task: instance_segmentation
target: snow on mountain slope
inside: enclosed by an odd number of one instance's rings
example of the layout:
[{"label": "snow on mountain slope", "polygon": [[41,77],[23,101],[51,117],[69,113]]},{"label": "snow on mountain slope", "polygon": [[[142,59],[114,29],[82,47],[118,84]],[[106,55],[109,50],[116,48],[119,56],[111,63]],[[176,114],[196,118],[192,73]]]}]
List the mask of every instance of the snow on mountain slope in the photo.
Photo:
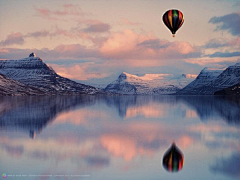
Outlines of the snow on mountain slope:
[{"label": "snow on mountain slope", "polygon": [[199,88],[201,88],[208,84],[219,76],[223,71],[222,69],[217,69],[209,68],[205,67],[200,73],[195,80],[179,91],[178,90],[177,94],[198,94]]},{"label": "snow on mountain slope", "polygon": [[78,83],[63,77],[57,74],[52,68],[47,66],[39,57],[34,57],[36,56],[31,54],[28,58],[17,60],[6,60],[0,61],[0,73],[14,80],[16,80],[26,85],[38,88],[43,91],[49,94],[94,94],[99,92],[100,90],[94,87]]},{"label": "snow on mountain slope", "polygon": [[237,84],[240,83],[240,63],[237,63],[236,65],[230,66],[224,70],[215,70],[205,69],[201,71],[201,72],[198,76],[195,81],[194,81],[184,88],[177,93],[178,94],[190,94],[209,95],[213,95],[215,92],[220,90]]},{"label": "snow on mountain slope", "polygon": [[109,92],[124,94],[171,94],[177,92],[177,91],[185,86],[193,80],[196,76],[196,75],[185,74],[177,76],[172,74],[146,74],[143,76],[139,76],[123,72],[118,78],[118,79],[113,82],[106,87],[105,90]]},{"label": "snow on mountain slope", "polygon": [[1,74],[0,75],[0,96],[7,96],[24,95],[43,95],[44,93],[36,88],[30,87],[27,86],[17,81],[11,79]]}]

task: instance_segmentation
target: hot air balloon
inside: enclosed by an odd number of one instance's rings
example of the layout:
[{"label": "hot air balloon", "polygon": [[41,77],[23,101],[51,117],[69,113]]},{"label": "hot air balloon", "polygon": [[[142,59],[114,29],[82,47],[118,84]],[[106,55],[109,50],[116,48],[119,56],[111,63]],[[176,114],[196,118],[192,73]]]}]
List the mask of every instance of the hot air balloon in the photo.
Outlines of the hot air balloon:
[{"label": "hot air balloon", "polygon": [[173,36],[174,38],[175,36],[175,34],[177,30],[181,27],[184,21],[184,17],[182,12],[178,10],[174,9],[170,10],[169,10],[164,13],[163,17],[163,21],[164,23],[169,29],[172,32]]},{"label": "hot air balloon", "polygon": [[171,147],[170,147],[164,155],[163,158],[163,166],[167,171],[172,172],[177,172],[181,170],[183,166],[184,162],[184,158],[182,153],[179,149],[173,141],[173,143]]}]

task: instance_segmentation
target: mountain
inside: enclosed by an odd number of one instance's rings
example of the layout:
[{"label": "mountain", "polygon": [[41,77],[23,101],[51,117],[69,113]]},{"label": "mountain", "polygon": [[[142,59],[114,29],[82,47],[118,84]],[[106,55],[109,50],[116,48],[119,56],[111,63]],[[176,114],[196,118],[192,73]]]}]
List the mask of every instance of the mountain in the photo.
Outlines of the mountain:
[{"label": "mountain", "polygon": [[185,74],[178,76],[171,74],[146,74],[142,76],[133,75],[125,72],[123,72],[118,78],[118,79],[113,82],[106,87],[105,90],[109,92],[123,94],[171,94],[175,93],[179,90],[184,87],[193,80],[196,76],[197,75]]},{"label": "mountain", "polygon": [[197,95],[212,95],[217,91],[224,89],[237,84],[240,83],[240,63],[237,63],[236,65],[230,66],[224,70],[218,70],[205,68],[203,69],[195,80],[177,93],[178,94]]},{"label": "mountain", "polygon": [[39,57],[36,57],[33,53],[27,58],[16,60],[4,60],[0,61],[0,73],[14,80],[18,81],[23,84],[33,87],[37,88],[42,91],[48,94],[94,94],[99,93],[99,89],[94,87],[75,82],[59,75],[50,67],[43,62]]},{"label": "mountain", "polygon": [[199,90],[204,87],[211,83],[214,80],[223,72],[223,70],[217,69],[207,68],[206,66],[200,73],[195,80],[179,91],[178,90],[177,94],[184,94],[188,95],[199,94]]},{"label": "mountain", "polygon": [[11,79],[1,74],[0,75],[0,96],[7,96],[24,95],[42,95],[45,93],[34,87],[30,87],[17,81]]},{"label": "mountain", "polygon": [[240,83],[239,83],[235,85],[221,90],[219,91],[217,91],[213,94],[216,95],[235,95],[233,96],[238,95],[239,97],[240,93]]}]

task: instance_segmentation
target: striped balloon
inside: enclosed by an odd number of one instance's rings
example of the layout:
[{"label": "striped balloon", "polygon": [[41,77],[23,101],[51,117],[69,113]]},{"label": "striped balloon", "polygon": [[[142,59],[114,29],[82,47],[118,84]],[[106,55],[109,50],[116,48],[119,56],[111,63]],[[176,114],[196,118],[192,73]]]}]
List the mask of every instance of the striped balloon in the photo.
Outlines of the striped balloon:
[{"label": "striped balloon", "polygon": [[172,145],[167,151],[164,155],[163,158],[163,165],[166,170],[170,172],[177,172],[181,170],[183,166],[184,162],[184,158],[182,153],[178,148],[174,142]]},{"label": "striped balloon", "polygon": [[168,10],[168,11],[164,13],[163,18],[163,20],[164,24],[168,27],[171,32],[172,32],[174,38],[176,32],[182,25],[184,21],[184,17],[182,12],[178,10],[172,9],[173,10]]}]

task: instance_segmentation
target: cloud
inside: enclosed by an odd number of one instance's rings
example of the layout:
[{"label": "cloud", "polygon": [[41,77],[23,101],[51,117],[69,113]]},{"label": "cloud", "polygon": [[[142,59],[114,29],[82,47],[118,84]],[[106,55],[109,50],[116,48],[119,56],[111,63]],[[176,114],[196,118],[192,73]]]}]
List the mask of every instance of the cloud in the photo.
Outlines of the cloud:
[{"label": "cloud", "polygon": [[66,59],[70,60],[73,59],[77,60],[85,58],[85,60],[92,58],[98,58],[99,56],[99,52],[95,49],[88,48],[79,44],[73,44],[69,45],[60,45],[51,50],[47,48],[40,49],[28,49],[8,48],[4,48],[0,49],[0,59],[20,59],[25,57],[29,55],[31,53],[29,52],[34,52],[40,57],[43,59],[52,60]]},{"label": "cloud", "polygon": [[208,42],[203,46],[208,49],[209,48],[214,48],[225,47],[229,45],[229,44],[226,40],[220,39],[212,39],[208,41]]},{"label": "cloud", "polygon": [[218,31],[220,30],[227,31],[234,36],[239,36],[240,34],[240,14],[238,13],[233,13],[222,16],[216,17],[216,16],[210,19],[208,23],[217,24],[217,26],[215,30]]},{"label": "cloud", "polygon": [[93,33],[102,32],[100,33],[105,32],[109,31],[110,27],[110,25],[105,23],[100,23],[96,24],[93,24],[84,29],[84,32],[88,32]]},{"label": "cloud", "polygon": [[136,33],[131,30],[125,30],[120,33],[113,33],[103,44],[101,48],[100,47],[100,52],[106,57],[116,59],[155,59],[161,60],[170,59],[180,59],[194,57],[200,57],[201,53],[200,49],[191,45],[187,42],[181,42],[179,41],[171,42],[164,40],[159,39],[149,34],[145,35]]},{"label": "cloud", "polygon": [[13,33],[7,36],[6,40],[0,42],[0,45],[5,46],[12,45],[16,44],[21,45],[24,43],[24,38],[22,33],[18,32],[17,33]]},{"label": "cloud", "polygon": [[91,49],[86,47],[79,44],[72,44],[70,45],[60,45],[55,48],[54,49],[49,51],[50,54],[55,56],[56,57],[74,58],[87,58],[91,57],[95,58],[99,56],[99,54],[97,50],[95,49]]},{"label": "cloud", "polygon": [[212,58],[219,57],[233,57],[240,56],[240,51],[235,51],[237,52],[216,52],[212,54],[206,56],[208,56]]},{"label": "cloud", "polygon": [[215,49],[224,47],[228,47],[232,48],[234,47],[239,48],[240,46],[240,38],[236,38],[229,40],[221,38],[222,39],[211,39],[207,42],[206,43],[203,47],[207,49]]},{"label": "cloud", "polygon": [[229,66],[237,63],[240,62],[240,59],[236,59],[236,57],[222,58],[218,57],[220,58],[203,58],[189,59],[185,60],[187,63],[199,65],[200,65],[202,70],[203,67],[211,67],[220,68],[227,67]]},{"label": "cloud", "polygon": [[53,10],[46,8],[35,8],[35,10],[39,16],[40,15],[43,18],[50,20],[63,20],[59,17],[68,16],[84,16],[88,13],[83,12],[79,5],[69,4],[65,4],[60,7],[63,9],[59,10]]},{"label": "cloud", "polygon": [[119,25],[128,25],[135,26],[141,24],[137,22],[133,22],[127,19],[124,18],[120,20],[122,21],[119,22]]},{"label": "cloud", "polygon": [[49,36],[50,34],[50,32],[46,30],[40,30],[42,31],[31,32],[33,33],[28,33],[23,37],[32,37],[36,38]]},{"label": "cloud", "polygon": [[58,65],[54,64],[50,64],[57,73],[62,76],[65,77],[76,80],[86,80],[96,78],[103,78],[108,76],[110,75],[106,73],[94,72],[89,72],[90,67],[94,65],[93,63],[86,63],[79,65],[80,64],[71,65],[73,66]]},{"label": "cloud", "polygon": [[165,40],[162,40],[162,41],[158,39],[149,39],[151,40],[147,40],[141,43],[137,44],[137,46],[142,47],[153,49],[158,50],[158,49],[167,48],[170,44],[171,43]]}]

